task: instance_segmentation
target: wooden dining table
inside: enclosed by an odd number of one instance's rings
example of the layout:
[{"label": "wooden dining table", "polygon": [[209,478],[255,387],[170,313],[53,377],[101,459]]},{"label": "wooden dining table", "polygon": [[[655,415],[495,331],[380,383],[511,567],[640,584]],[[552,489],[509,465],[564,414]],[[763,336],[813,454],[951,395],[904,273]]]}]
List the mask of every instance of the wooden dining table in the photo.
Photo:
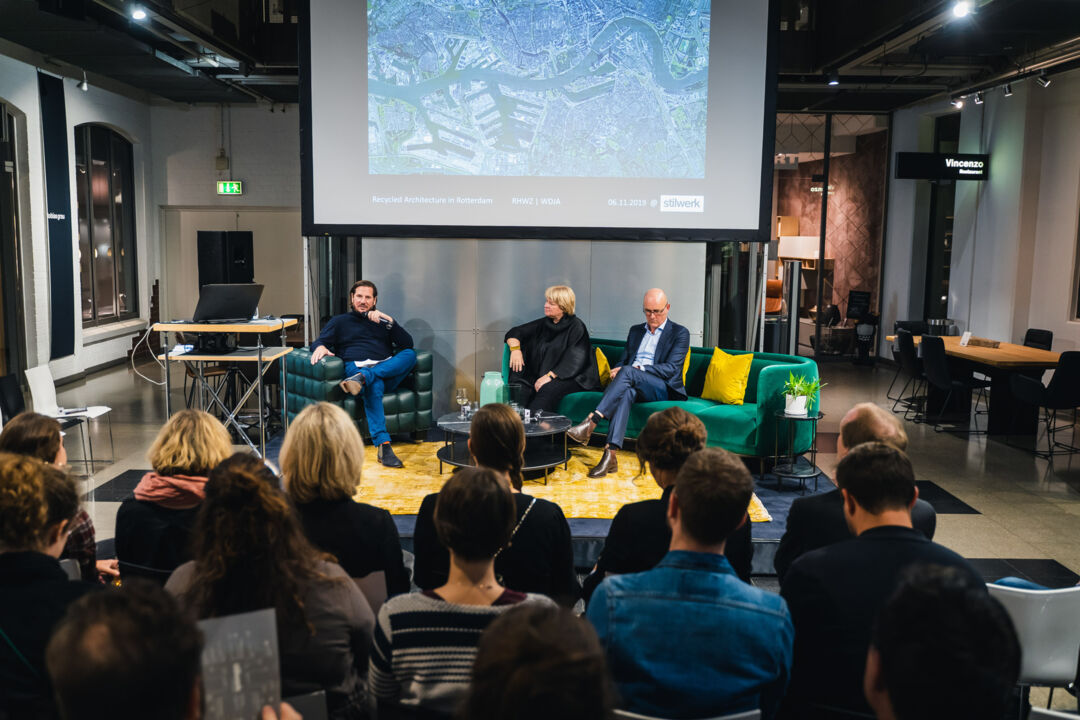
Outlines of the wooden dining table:
[{"label": "wooden dining table", "polygon": [[[1010,377],[1017,372],[1030,372],[1056,368],[1060,357],[1059,353],[1006,342],[1002,342],[995,348],[973,345],[961,346],[961,336],[942,336],[945,352],[950,361],[950,373],[959,379],[970,378],[975,371],[987,376],[991,382],[989,400],[988,433],[992,435],[1016,435],[1037,433],[1038,408],[1018,401],[1011,392]],[[966,398],[957,398],[955,394],[949,410],[970,409],[970,394]],[[921,337],[917,335],[914,339],[916,345],[920,345]],[[887,341],[893,342],[896,336],[887,336]]]}]

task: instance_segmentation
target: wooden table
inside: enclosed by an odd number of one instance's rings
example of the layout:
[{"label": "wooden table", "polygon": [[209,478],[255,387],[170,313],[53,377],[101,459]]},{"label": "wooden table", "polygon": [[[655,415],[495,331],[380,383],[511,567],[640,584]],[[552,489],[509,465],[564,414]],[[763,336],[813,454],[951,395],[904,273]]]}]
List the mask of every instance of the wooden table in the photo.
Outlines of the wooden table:
[{"label": "wooden table", "polygon": [[[157,357],[164,362],[166,415],[171,417],[169,361],[179,360],[192,370],[198,384],[200,403],[206,392],[210,398],[205,409],[219,408],[224,415],[224,425],[233,427],[245,443],[261,457],[265,456],[265,424],[263,401],[263,377],[273,362],[292,352],[292,348],[286,346],[286,329],[297,324],[296,318],[268,318],[232,323],[201,323],[181,321],[155,323],[152,330],[162,333],[161,343],[166,352]],[[229,408],[203,374],[202,369],[206,362],[223,363],[255,363],[256,375],[233,408]],[[255,347],[243,347],[229,353],[171,352],[168,337],[169,332],[198,334],[205,333],[225,333],[254,334]],[[238,421],[237,417],[251,395],[257,391],[258,402],[259,446],[257,446]],[[285,363],[280,362],[281,411],[283,427],[287,427],[287,411],[284,393],[287,379]],[[280,332],[281,346],[262,346],[262,333]]]},{"label": "wooden table", "polygon": [[[973,372],[981,372],[991,380],[989,407],[988,433],[992,435],[1033,434],[1037,432],[1037,408],[1017,401],[1011,392],[1010,378],[1013,373],[1019,371],[1036,371],[1056,368],[1060,357],[1060,353],[1009,343],[1001,342],[997,348],[968,345],[960,346],[960,336],[943,336],[946,355],[950,358],[950,370],[957,377],[970,377]],[[921,337],[917,335],[914,339],[916,346],[920,343]],[[895,336],[887,336],[886,341],[895,341]],[[965,405],[970,410],[970,396]]]}]

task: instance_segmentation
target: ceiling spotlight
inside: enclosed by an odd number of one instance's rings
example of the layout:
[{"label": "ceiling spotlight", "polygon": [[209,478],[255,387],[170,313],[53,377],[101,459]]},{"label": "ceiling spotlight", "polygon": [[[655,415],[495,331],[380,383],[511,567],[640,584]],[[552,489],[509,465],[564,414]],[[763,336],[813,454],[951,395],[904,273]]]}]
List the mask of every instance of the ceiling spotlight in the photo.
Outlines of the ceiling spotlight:
[{"label": "ceiling spotlight", "polygon": [[1036,79],[1036,80],[1043,88],[1047,88],[1051,84],[1051,80],[1047,76],[1044,70]]},{"label": "ceiling spotlight", "polygon": [[983,104],[983,93],[980,91],[975,93],[974,98],[974,102],[977,106]]},{"label": "ceiling spotlight", "polygon": [[81,82],[77,84],[78,89],[84,92],[87,92],[89,87],[88,84],[85,69],[83,72],[83,78]]},{"label": "ceiling spotlight", "polygon": [[839,85],[839,75],[837,71],[833,70],[827,73],[826,76],[827,84],[830,86],[835,86]]},{"label": "ceiling spotlight", "polygon": [[131,18],[137,21],[141,21],[146,19],[148,15],[145,9],[138,5],[131,6],[130,14]]},{"label": "ceiling spotlight", "polygon": [[962,108],[964,104],[963,99],[959,98],[955,98],[951,100],[951,105],[958,109]]},{"label": "ceiling spotlight", "polygon": [[1003,93],[1005,97],[1010,97],[1014,94],[1010,83],[1005,83],[1003,87]]},{"label": "ceiling spotlight", "polygon": [[968,0],[958,0],[953,6],[952,10],[954,17],[961,18],[968,16],[972,10],[972,3]]}]

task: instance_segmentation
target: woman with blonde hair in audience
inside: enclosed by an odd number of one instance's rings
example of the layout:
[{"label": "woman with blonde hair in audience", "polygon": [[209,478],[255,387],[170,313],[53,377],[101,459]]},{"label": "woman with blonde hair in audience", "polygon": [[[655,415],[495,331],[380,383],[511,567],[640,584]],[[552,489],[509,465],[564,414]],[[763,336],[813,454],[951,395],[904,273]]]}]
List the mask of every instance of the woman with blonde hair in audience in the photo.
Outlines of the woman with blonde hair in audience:
[{"label": "woman with blonde hair in audience", "polygon": [[[495,572],[506,587],[519,591],[543,594],[568,607],[573,606],[581,593],[575,570],[571,536],[568,523],[560,507],[552,502],[524,494],[522,468],[525,443],[524,429],[518,414],[507,405],[494,403],[483,406],[472,418],[468,446],[476,465],[497,471],[499,477],[512,491],[515,504],[515,526],[511,539],[495,558]],[[449,569],[449,555],[435,531],[433,519],[438,493],[425,496],[418,511],[414,535],[415,561],[415,582],[421,589],[431,589],[445,582]]]},{"label": "woman with blonde hair in audience", "polygon": [[380,570],[385,574],[386,591],[390,595],[410,592],[410,580],[404,565],[399,535],[390,513],[383,509],[353,500],[361,482],[364,453],[363,441],[355,423],[342,408],[325,401],[305,407],[290,424],[280,452],[280,464],[286,492],[296,507],[308,538],[317,547],[332,554],[351,577],[362,578]]},{"label": "woman with blonde hair in audience", "polygon": [[165,585],[196,618],[219,617],[269,608],[275,609],[283,697],[325,690],[331,718],[343,720],[363,717],[366,704],[365,677],[374,618],[367,601],[345,571],[307,541],[295,511],[277,484],[277,478],[261,459],[245,453],[237,453],[216,466],[210,473],[194,530],[194,559],[178,567]]},{"label": "woman with blonde hair in audience", "polygon": [[[653,568],[668,552],[671,536],[666,514],[676,475],[692,453],[706,447],[707,435],[706,428],[700,419],[677,405],[651,415],[636,441],[636,451],[643,474],[647,465],[662,494],[659,499],[626,504],[616,513],[596,566],[584,583],[585,601],[607,573],[620,574],[642,572]],[[727,539],[724,553],[738,576],[745,582],[750,582],[752,551],[749,516]]]},{"label": "woman with blonde hair in audience", "polygon": [[74,600],[97,587],[86,582],[71,582],[58,560],[80,506],[74,480],[64,472],[31,456],[0,452],[0,689],[0,717],[21,718],[53,717],[55,713],[44,660],[45,649],[53,628]]},{"label": "woman with blonde hair in audience", "polygon": [[232,443],[228,432],[216,418],[200,410],[187,409],[174,414],[160,430],[147,455],[153,470],[145,474],[134,490],[134,497],[123,501],[116,517],[116,549],[118,559],[127,567],[138,566],[140,574],[157,577],[162,584],[170,572],[191,557],[190,536],[198,509],[204,497],[207,477],[212,469],[232,453]]},{"label": "woman with blonde hair in audience", "polygon": [[378,718],[419,717],[434,713],[451,714],[467,691],[477,645],[485,626],[509,608],[528,603],[553,604],[547,597],[513,591],[498,581],[493,557],[508,543],[515,523],[515,504],[504,478],[489,468],[462,468],[447,481],[438,495],[434,515],[435,530],[451,556],[447,580],[435,589],[390,598],[379,611],[369,671],[369,687],[378,704]]},{"label": "woman with blonde hair in audience", "polygon": [[[57,420],[34,412],[24,412],[17,415],[5,425],[0,433],[0,451],[31,456],[61,469],[67,464],[67,455],[62,440],[61,426]],[[68,538],[61,555],[62,559],[70,558],[78,563],[81,577],[87,582],[98,582],[103,575],[114,576],[118,574],[115,560],[96,560],[96,532],[93,522],[85,510],[79,508],[68,529]]]}]

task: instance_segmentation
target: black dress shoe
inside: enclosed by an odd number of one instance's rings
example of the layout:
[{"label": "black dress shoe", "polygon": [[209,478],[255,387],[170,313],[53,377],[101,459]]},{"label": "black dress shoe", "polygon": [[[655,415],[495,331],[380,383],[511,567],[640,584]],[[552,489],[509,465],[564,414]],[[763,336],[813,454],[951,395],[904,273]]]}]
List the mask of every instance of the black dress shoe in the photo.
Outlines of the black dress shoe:
[{"label": "black dress shoe", "polygon": [[591,435],[597,424],[594,420],[591,412],[583,421],[567,430],[566,434],[570,439],[583,445],[588,444]]},{"label": "black dress shoe", "polygon": [[384,443],[379,446],[377,456],[378,462],[387,467],[394,468],[403,468],[403,463],[394,453],[389,443]]},{"label": "black dress shoe", "polygon": [[618,471],[618,466],[615,448],[605,448],[599,462],[588,472],[588,477],[593,478],[598,478]]}]

